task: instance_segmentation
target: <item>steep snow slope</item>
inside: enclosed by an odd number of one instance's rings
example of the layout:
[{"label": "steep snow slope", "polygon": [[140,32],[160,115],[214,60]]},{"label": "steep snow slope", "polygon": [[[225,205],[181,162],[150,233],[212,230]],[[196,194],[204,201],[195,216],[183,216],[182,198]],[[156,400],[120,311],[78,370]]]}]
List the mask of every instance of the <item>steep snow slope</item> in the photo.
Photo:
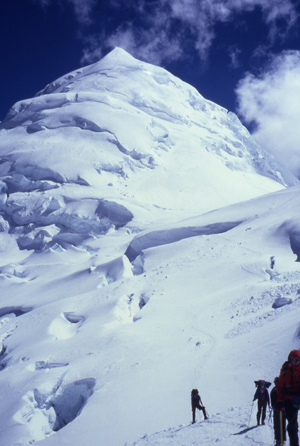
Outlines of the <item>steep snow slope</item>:
[{"label": "steep snow slope", "polygon": [[[24,259],[24,251],[15,254],[14,262],[2,268],[2,303],[1,334],[4,347],[1,362],[1,432],[4,445],[26,445],[35,440],[44,445],[83,444],[123,445],[151,433],[188,423],[190,419],[190,389],[198,386],[211,418],[212,429],[205,427],[207,445],[216,437],[214,422],[221,419],[216,436],[224,439],[247,425],[255,378],[273,380],[290,349],[299,347],[299,307],[300,271],[295,252],[300,244],[298,215],[300,191],[297,187],[226,208],[161,229],[163,245],[157,246],[155,232],[147,232],[148,246],[136,259],[132,274],[128,259],[124,256],[126,235],[111,233],[91,244],[67,250],[51,248],[41,253],[29,253]],[[176,240],[167,238],[175,226],[180,236]],[[230,229],[222,234],[218,229],[230,219]],[[199,235],[205,226],[205,234],[191,237],[188,228],[193,228]],[[283,307],[273,304],[279,297],[286,297]],[[226,410],[235,407],[228,426]],[[271,257],[275,257],[275,268],[271,269]],[[108,245],[110,254],[115,253],[113,260],[107,256]]]},{"label": "steep snow slope", "polygon": [[[299,345],[299,305],[300,273],[297,258],[300,254],[299,187],[284,188],[298,182],[257,146],[235,117],[220,107],[205,100],[191,87],[159,68],[137,61],[118,48],[101,61],[57,80],[36,97],[16,104],[1,124],[0,153],[1,196],[0,205],[0,381],[1,389],[0,420],[1,446],[60,445],[120,446],[136,441],[144,435],[170,429],[190,421],[190,390],[197,386],[211,416],[211,425],[226,418],[232,405],[237,418],[217,434],[223,442],[244,422],[254,391],[253,380],[263,378],[272,380],[290,349]],[[211,445],[217,438],[207,423],[206,442]],[[272,306],[277,297],[286,297],[283,307]],[[162,433],[148,439],[165,441]],[[247,201],[242,201],[268,192],[272,193]],[[271,256],[275,262],[275,268],[271,269]]]},{"label": "steep snow slope", "polygon": [[[298,183],[293,176],[279,167],[275,160],[257,145],[235,115],[203,98],[196,90],[161,68],[138,61],[120,49],[116,49],[99,62],[69,74],[49,85],[37,97],[16,103],[0,126],[0,170],[2,191],[0,209],[12,228],[26,224],[28,229],[26,239],[20,242],[22,246],[42,249],[53,237],[61,243],[67,233],[103,235],[110,227],[121,227],[132,221],[130,225],[134,230],[148,227],[152,222],[176,220],[277,190],[284,186]],[[33,247],[29,241],[34,238]],[[42,226],[44,231],[36,229]]]},{"label": "steep snow slope", "polygon": [[[274,436],[272,424],[272,420],[267,416],[267,424],[263,426],[254,427],[255,413],[252,418],[251,416],[251,403],[240,408],[231,407],[228,411],[214,415],[206,421],[199,424],[194,424],[182,425],[159,432],[152,435],[146,435],[138,441],[133,443],[134,446],[170,446],[205,445],[210,446],[216,444],[219,446],[249,446],[254,444],[259,446],[274,445]],[[252,423],[247,431],[249,416]],[[252,412],[256,412],[256,408]]]}]

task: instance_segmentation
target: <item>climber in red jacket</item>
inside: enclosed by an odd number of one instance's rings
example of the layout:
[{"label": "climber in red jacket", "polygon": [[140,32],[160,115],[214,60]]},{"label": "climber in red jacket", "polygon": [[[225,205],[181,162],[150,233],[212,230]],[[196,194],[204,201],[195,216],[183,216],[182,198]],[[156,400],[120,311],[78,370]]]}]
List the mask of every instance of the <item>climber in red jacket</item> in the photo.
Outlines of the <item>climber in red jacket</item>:
[{"label": "climber in red jacket", "polygon": [[292,350],[288,357],[288,361],[283,364],[280,374],[277,387],[277,400],[282,407],[285,407],[286,413],[286,417],[288,421],[287,429],[290,440],[290,446],[299,446],[298,429],[298,411],[300,407],[300,350]]}]

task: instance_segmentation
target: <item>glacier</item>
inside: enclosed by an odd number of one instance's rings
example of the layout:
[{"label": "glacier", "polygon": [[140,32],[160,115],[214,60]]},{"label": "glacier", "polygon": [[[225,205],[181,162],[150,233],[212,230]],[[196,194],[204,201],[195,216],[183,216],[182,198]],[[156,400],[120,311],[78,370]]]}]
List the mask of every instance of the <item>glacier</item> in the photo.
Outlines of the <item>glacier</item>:
[{"label": "glacier", "polygon": [[[231,436],[247,424],[254,390],[253,380],[263,378],[273,380],[291,348],[299,348],[300,267],[299,181],[256,143],[236,115],[205,99],[192,87],[161,68],[135,59],[123,50],[116,48],[99,62],[72,72],[48,85],[34,97],[14,104],[0,125],[0,271],[1,293],[0,319],[1,445],[8,446],[36,444],[46,445],[165,445],[208,444],[272,444],[272,429],[269,425],[242,438]],[[197,386],[210,415],[208,422],[190,426],[190,390]]]},{"label": "glacier", "polygon": [[[111,228],[124,226],[131,220],[132,230],[143,230],[151,224],[194,215],[294,184],[298,181],[288,172],[279,167],[275,160],[258,146],[234,114],[206,100],[194,89],[161,68],[138,61],[121,49],[115,49],[101,61],[60,78],[48,86],[34,98],[22,101],[14,105],[0,125],[1,132],[0,149],[1,197],[0,212],[6,215],[11,229],[26,225],[28,230],[23,237],[17,236],[19,246],[30,247],[30,239],[34,239],[35,249],[49,246],[48,238],[53,239],[52,231],[57,232],[55,239],[62,243],[67,234],[104,234]],[[23,202],[24,192],[29,194],[24,207]]]}]

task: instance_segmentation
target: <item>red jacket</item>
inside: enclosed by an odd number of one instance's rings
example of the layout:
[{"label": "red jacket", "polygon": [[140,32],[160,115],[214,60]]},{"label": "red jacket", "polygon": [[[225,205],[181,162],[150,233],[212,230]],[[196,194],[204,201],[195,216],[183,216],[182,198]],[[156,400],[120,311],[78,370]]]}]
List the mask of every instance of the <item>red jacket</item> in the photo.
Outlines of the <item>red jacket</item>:
[{"label": "red jacket", "polygon": [[[282,401],[285,399],[291,399],[291,395],[297,393],[300,395],[300,364],[296,365],[290,362],[286,362],[282,366],[277,387],[278,397],[278,401]],[[290,353],[289,357],[296,357],[300,359],[300,351],[295,350]]]}]

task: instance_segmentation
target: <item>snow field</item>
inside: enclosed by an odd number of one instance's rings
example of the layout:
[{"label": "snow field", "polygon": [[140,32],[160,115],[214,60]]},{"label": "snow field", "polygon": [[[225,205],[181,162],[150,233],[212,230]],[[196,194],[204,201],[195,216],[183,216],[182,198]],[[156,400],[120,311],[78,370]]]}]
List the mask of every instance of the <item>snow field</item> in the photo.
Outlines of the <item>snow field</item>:
[{"label": "snow field", "polygon": [[[298,213],[299,205],[299,186],[283,189],[298,182],[259,147],[234,115],[206,100],[193,89],[163,70],[135,60],[118,48],[98,63],[69,74],[51,84],[36,97],[16,104],[1,125],[0,152],[0,285],[0,430],[2,446],[25,446],[35,443],[45,446],[81,445],[100,446],[191,444],[272,444],[272,430],[268,425],[240,436],[232,435],[247,426],[256,379],[273,380],[291,349],[299,347],[299,306],[300,272],[297,260],[300,250]],[[197,387],[210,416],[209,421],[191,426],[190,391]],[[283,306],[272,305],[284,297]]]},{"label": "snow field", "polygon": [[[272,213],[272,225],[265,226],[265,213],[253,223],[251,231],[240,206],[240,215],[246,222],[222,234],[210,234],[186,238],[186,230],[180,229],[182,239],[174,242],[167,237],[164,244],[143,250],[142,270],[134,276],[125,261],[105,260],[110,239],[125,251],[126,243],[112,233],[95,242],[68,249],[49,249],[40,253],[33,252],[14,266],[2,268],[2,276],[6,284],[3,290],[2,303],[9,313],[2,312],[2,343],[6,345],[5,364],[0,379],[15,369],[17,387],[23,391],[14,394],[4,386],[3,395],[10,399],[13,419],[24,427],[24,439],[31,438],[50,445],[58,441],[53,430],[56,420],[52,407],[38,404],[32,395],[41,393],[46,401],[52,401],[76,382],[94,382],[93,393],[80,415],[69,424],[77,424],[75,443],[85,432],[86,417],[97,425],[104,443],[111,445],[134,440],[148,432],[155,432],[190,421],[190,389],[197,386],[210,415],[225,411],[230,407],[241,407],[251,401],[254,391],[253,381],[262,377],[273,380],[290,348],[298,346],[298,317],[295,311],[299,304],[299,269],[287,237],[268,239],[269,227],[280,224],[281,214]],[[292,304],[275,309],[271,306],[279,294],[291,298]],[[209,216],[221,222],[224,209]],[[270,275],[270,254],[275,256],[275,268]],[[15,296],[13,309],[9,304],[12,291]],[[36,377],[33,389],[31,375]],[[93,243],[98,245],[98,250],[92,249]],[[130,238],[124,230],[124,240]],[[266,227],[263,238],[261,227]],[[266,348],[269,361],[265,362]],[[280,205],[282,193],[277,198]],[[16,292],[22,286],[22,294]],[[94,436],[89,441],[94,445]],[[104,246],[102,255],[101,240]],[[117,419],[118,429],[114,428]]]}]

